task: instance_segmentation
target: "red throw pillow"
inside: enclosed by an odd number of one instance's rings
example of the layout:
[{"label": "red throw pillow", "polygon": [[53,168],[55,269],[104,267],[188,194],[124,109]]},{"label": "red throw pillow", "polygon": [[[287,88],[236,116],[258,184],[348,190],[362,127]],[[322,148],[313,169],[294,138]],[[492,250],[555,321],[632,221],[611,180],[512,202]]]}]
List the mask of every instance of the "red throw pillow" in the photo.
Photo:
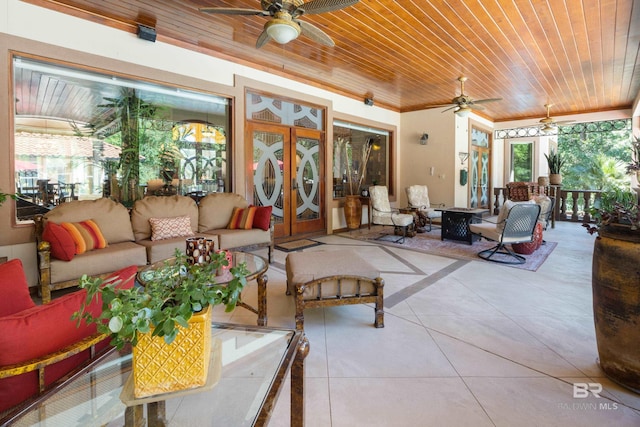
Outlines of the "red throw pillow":
[{"label": "red throw pillow", "polygon": [[250,206],[246,208],[241,208],[235,207],[233,211],[232,216],[227,228],[230,229],[251,229],[253,226],[254,218],[256,210],[256,206]]},{"label": "red throw pillow", "polygon": [[19,259],[13,259],[0,265],[0,317],[10,315],[35,306],[35,305],[29,293],[28,285],[21,260]]},{"label": "red throw pillow", "polygon": [[[95,333],[96,324],[87,325],[83,322],[78,328],[75,320],[71,319],[72,314],[77,311],[86,297],[86,290],[81,290],[57,298],[48,304],[35,306],[9,316],[0,317],[0,350],[0,365],[18,364],[59,350]],[[38,371],[34,371],[0,380],[0,413],[24,401],[38,392]],[[89,357],[88,350],[45,368],[45,381],[48,385],[70,372]],[[137,267],[131,266],[109,275],[121,280],[118,287],[129,288],[133,286]],[[96,298],[90,305],[89,310],[95,317],[100,314],[102,306],[101,298]]]},{"label": "red throw pillow", "polygon": [[54,258],[66,261],[71,261],[75,255],[76,251],[76,246],[72,237],[66,229],[60,225],[52,222],[47,222],[42,235],[43,240],[50,242],[51,254]]},{"label": "red throw pillow", "polygon": [[253,228],[257,228],[267,231],[270,227],[272,209],[272,206],[257,206],[253,220]]}]

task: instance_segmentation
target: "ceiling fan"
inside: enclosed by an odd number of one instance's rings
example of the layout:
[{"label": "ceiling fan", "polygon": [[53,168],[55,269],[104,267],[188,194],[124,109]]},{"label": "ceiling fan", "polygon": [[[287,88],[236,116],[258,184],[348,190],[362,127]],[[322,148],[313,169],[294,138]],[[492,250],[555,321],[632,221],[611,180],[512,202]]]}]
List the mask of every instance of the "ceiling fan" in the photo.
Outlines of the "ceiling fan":
[{"label": "ceiling fan", "polygon": [[502,100],[502,98],[494,98],[475,100],[464,93],[464,84],[467,79],[465,76],[461,76],[456,80],[460,81],[461,88],[460,95],[453,98],[451,103],[434,106],[432,108],[451,106],[441,112],[445,112],[454,109],[455,114],[461,117],[466,117],[473,110],[482,110],[485,108],[479,104],[493,102]]},{"label": "ceiling fan", "polygon": [[551,132],[556,129],[557,125],[564,124],[575,122],[575,120],[571,120],[563,121],[556,122],[554,118],[550,117],[550,109],[553,104],[545,104],[544,106],[546,109],[546,117],[538,121],[540,122],[539,126],[541,131],[546,133],[547,132]]},{"label": "ceiling fan", "polygon": [[360,0],[312,0],[306,3],[302,0],[260,0],[262,10],[254,9],[218,7],[205,7],[198,9],[202,12],[213,14],[236,15],[256,15],[273,17],[264,24],[264,30],[257,39],[256,48],[260,48],[272,39],[278,43],[285,44],[297,38],[301,33],[319,43],[331,47],[335,46],[334,42],[324,31],[312,24],[298,19],[305,14],[318,14],[338,10],[356,4]]}]

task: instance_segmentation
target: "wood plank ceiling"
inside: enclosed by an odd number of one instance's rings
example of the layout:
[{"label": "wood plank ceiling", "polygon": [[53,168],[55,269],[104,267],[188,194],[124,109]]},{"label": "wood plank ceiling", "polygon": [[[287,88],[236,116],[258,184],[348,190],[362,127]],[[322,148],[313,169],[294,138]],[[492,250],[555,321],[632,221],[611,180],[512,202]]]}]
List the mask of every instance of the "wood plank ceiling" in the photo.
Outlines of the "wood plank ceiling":
[{"label": "wood plank ceiling", "polygon": [[336,43],[335,47],[322,46],[303,36],[285,45],[270,42],[259,50],[254,47],[268,17],[213,15],[200,12],[199,7],[230,7],[260,9],[259,0],[24,0],[31,3],[135,33],[138,23],[155,27],[158,40],[248,65],[358,99],[372,96],[376,105],[403,112],[417,110],[448,102],[461,92],[457,76],[468,76],[465,93],[475,99],[502,97],[503,101],[485,104],[484,116],[495,121],[545,117],[544,103],[552,103],[551,116],[629,108],[640,90],[640,2],[632,0],[458,0],[453,1],[419,0],[394,1],[364,0],[343,10],[300,18],[324,30]]}]

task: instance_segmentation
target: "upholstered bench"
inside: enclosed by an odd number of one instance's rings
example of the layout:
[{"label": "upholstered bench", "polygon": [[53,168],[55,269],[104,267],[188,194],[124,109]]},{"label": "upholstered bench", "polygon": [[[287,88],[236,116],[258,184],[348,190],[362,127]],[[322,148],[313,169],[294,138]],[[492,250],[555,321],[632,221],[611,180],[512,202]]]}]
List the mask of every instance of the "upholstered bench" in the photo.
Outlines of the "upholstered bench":
[{"label": "upholstered bench", "polygon": [[384,282],[376,268],[365,260],[354,250],[298,252],[288,254],[286,260],[287,286],[287,295],[294,293],[296,309],[296,329],[304,330],[304,317],[303,312],[305,308],[347,305],[348,304],[375,303],[375,327],[380,328],[384,327],[383,294]]}]

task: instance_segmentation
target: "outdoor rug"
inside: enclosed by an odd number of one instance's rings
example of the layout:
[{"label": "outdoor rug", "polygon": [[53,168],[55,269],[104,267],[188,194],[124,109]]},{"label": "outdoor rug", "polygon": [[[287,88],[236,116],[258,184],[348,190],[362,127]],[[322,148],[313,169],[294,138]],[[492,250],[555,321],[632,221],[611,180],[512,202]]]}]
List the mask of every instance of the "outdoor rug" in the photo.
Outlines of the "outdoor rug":
[{"label": "outdoor rug", "polygon": [[[407,237],[404,243],[393,243],[400,236],[395,236],[391,227],[375,227],[370,230],[366,229],[353,230],[338,235],[364,241],[369,241],[379,244],[414,250],[429,254],[453,258],[487,262],[478,257],[477,253],[485,249],[492,248],[497,243],[484,240],[477,241],[470,245],[465,242],[459,242],[447,240],[442,241],[440,228],[434,228],[431,232],[418,234],[411,238]],[[524,264],[496,264],[533,271],[537,271],[557,245],[557,243],[548,241],[532,254],[523,256],[527,259]],[[497,253],[494,257],[500,256]]]},{"label": "outdoor rug", "polygon": [[275,245],[276,249],[286,252],[291,252],[305,249],[323,244],[324,243],[308,239],[294,240],[296,241],[285,242]]}]

